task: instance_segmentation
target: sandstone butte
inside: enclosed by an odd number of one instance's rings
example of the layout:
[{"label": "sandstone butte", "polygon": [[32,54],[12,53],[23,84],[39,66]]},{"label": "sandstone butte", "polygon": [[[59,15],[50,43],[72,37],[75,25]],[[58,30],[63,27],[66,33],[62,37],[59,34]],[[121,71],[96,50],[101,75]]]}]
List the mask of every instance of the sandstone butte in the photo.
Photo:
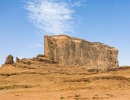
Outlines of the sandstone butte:
[{"label": "sandstone butte", "polygon": [[126,66],[118,67],[118,62],[117,58],[118,54],[118,50],[114,48],[101,43],[95,43],[89,42],[85,40],[74,38],[64,35],[58,35],[54,36],[45,36],[45,42],[44,54],[39,54],[35,57],[29,59],[25,58],[19,59],[17,56],[15,63],[11,54],[6,59],[5,63],[0,68],[0,100],[63,100],[102,100],[130,100],[130,67]]},{"label": "sandstone butte", "polygon": [[71,65],[82,66],[86,66],[87,68],[106,69],[113,68],[117,68],[119,67],[118,60],[118,50],[116,48],[112,47],[109,46],[102,43],[96,42],[90,42],[85,40],[72,37],[65,35],[56,35],[54,36],[44,36],[44,54],[46,58],[53,60],[63,65]]}]

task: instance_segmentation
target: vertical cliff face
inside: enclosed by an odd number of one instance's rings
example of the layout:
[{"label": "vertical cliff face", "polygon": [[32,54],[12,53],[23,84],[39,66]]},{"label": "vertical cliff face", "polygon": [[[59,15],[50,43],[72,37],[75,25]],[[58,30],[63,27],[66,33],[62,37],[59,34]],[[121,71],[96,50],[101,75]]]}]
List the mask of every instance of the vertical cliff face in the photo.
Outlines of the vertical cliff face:
[{"label": "vertical cliff face", "polygon": [[82,39],[74,38],[64,35],[58,35],[56,36],[45,36],[44,39],[44,53],[45,57],[46,57],[59,63],[65,65],[73,65],[84,66],[94,68],[105,68],[118,67],[118,62],[117,58],[118,54],[118,50],[112,47],[110,47],[106,45],[101,43],[95,42],[94,43],[83,40]]}]

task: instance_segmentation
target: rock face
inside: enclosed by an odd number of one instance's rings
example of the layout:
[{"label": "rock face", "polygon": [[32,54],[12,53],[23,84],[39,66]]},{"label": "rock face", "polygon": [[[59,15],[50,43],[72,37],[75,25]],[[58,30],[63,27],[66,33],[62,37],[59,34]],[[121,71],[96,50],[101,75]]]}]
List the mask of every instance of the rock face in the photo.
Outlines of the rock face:
[{"label": "rock face", "polygon": [[116,48],[107,46],[107,45],[97,42],[88,42],[88,41],[76,38],[74,38],[64,35],[57,35],[55,36],[44,36],[44,53],[45,57],[50,58],[48,59],[54,60],[54,61],[64,65],[71,65],[84,66],[92,68],[105,68],[118,67],[118,60],[117,58],[118,54],[118,50]]},{"label": "rock face", "polygon": [[12,55],[8,55],[8,57],[6,59],[5,64],[13,64],[14,63],[13,56]]}]

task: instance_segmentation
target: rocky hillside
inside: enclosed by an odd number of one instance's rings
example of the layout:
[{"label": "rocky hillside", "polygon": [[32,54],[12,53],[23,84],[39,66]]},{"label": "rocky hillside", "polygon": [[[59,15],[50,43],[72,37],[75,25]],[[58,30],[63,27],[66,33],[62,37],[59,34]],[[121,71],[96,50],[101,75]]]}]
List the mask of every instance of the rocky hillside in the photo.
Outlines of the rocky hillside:
[{"label": "rocky hillside", "polygon": [[[96,69],[87,69],[86,67],[65,66],[61,65],[56,62],[52,60],[49,60],[42,55],[37,55],[39,56],[29,59],[25,59],[27,58],[21,59],[17,58],[15,63],[14,61],[13,63],[13,56],[9,55],[6,60],[6,65],[4,63],[0,69],[0,100],[129,100],[130,98],[130,68],[128,67],[115,68],[108,70],[104,72],[102,70]],[[8,60],[9,62],[8,64],[7,62]]]}]

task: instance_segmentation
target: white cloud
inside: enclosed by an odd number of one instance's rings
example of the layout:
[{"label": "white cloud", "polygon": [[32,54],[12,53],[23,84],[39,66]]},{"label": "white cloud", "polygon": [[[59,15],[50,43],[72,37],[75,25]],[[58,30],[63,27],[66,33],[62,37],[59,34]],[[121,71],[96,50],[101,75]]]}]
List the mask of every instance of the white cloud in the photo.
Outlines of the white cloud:
[{"label": "white cloud", "polygon": [[[79,2],[72,2],[72,0],[29,0],[29,2],[27,2],[27,4],[25,8],[29,11],[28,17],[29,19],[35,26],[36,27],[41,30],[42,30],[44,34],[70,34],[74,32],[74,29],[76,20],[74,15],[75,15],[74,7],[80,6],[81,5],[79,1],[77,0]],[[66,1],[68,2],[65,2]]]}]

